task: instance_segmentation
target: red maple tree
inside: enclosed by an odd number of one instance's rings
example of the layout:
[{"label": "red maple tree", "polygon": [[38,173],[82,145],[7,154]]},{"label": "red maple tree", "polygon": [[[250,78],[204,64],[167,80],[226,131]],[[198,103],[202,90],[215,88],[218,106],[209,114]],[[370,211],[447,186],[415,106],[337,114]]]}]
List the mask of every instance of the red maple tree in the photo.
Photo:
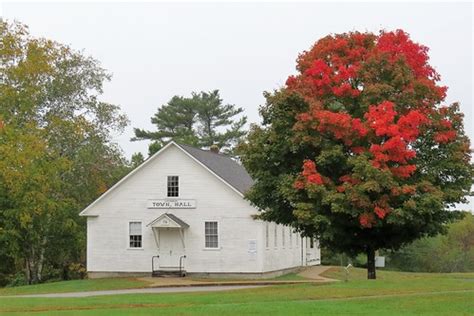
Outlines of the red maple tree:
[{"label": "red maple tree", "polygon": [[[297,69],[301,72],[298,76],[290,76],[287,81],[288,90],[303,96],[310,106],[309,111],[299,114],[295,130],[302,131],[312,129],[325,136],[341,142],[352,155],[362,155],[369,154],[372,165],[380,170],[389,170],[396,178],[408,178],[418,169],[413,160],[417,154],[412,145],[421,133],[434,129],[434,140],[440,144],[446,144],[456,139],[456,132],[445,108],[433,106],[445,100],[447,87],[436,85],[441,76],[428,64],[428,49],[424,46],[414,43],[405,32],[399,30],[395,32],[382,32],[378,37],[372,34],[356,33],[330,36],[318,41],[312,49],[299,57]],[[404,81],[401,77],[397,93],[415,101],[409,104],[394,104],[390,95],[371,105],[363,95],[368,92],[373,94],[383,92],[379,76],[383,73],[383,69],[375,71],[371,65],[382,65],[387,69],[408,68],[410,80]],[[338,193],[355,184],[349,173],[336,181],[324,180],[316,169],[314,162],[306,159],[301,176],[295,183],[295,188],[304,189],[304,183],[335,186]],[[391,210],[389,200],[390,196],[382,195],[369,206],[358,218],[362,227],[371,228],[377,218],[383,220]],[[337,111],[327,109],[336,96],[349,104],[341,110]],[[358,104],[357,113],[351,113],[351,103],[361,101],[363,105]],[[402,190],[395,195],[410,194],[411,191]],[[416,93],[421,88],[423,92],[420,99]]]},{"label": "red maple tree", "polygon": [[397,248],[419,237],[436,234],[443,230],[444,224],[454,219],[456,215],[447,208],[464,201],[472,185],[473,170],[470,160],[469,139],[464,135],[462,117],[457,104],[444,105],[447,88],[439,84],[440,76],[428,62],[428,48],[412,41],[405,31],[382,32],[378,34],[354,32],[327,36],[317,41],[311,49],[300,54],[297,60],[298,74],[288,77],[285,88],[272,95],[267,95],[267,104],[262,110],[264,125],[251,131],[242,152],[242,162],[257,181],[247,197],[260,208],[269,210],[260,215],[263,219],[292,224],[308,234],[318,236],[322,245],[352,254],[366,252],[368,260],[368,278],[375,278],[375,250],[383,248]]}]

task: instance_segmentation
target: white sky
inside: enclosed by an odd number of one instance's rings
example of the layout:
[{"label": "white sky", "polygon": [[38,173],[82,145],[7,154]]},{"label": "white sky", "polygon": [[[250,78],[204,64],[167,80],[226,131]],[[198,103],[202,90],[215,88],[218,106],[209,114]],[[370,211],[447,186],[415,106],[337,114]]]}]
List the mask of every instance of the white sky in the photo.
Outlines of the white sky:
[{"label": "white sky", "polygon": [[225,102],[243,107],[250,122],[260,122],[257,107],[265,102],[261,92],[279,88],[290,74],[295,73],[295,60],[298,54],[312,45],[318,39],[330,33],[340,33],[354,30],[377,32],[381,29],[391,30],[401,28],[410,33],[412,38],[430,48],[431,63],[442,76],[442,83],[449,86],[447,102],[459,101],[464,112],[467,133],[474,141],[473,80],[473,3],[373,3],[225,3],[74,3],[32,3],[4,2],[0,6],[0,15],[9,20],[15,19],[29,25],[32,35],[49,38],[81,50],[101,61],[103,66],[113,74],[112,81],[106,85],[103,100],[120,105],[131,121],[131,125],[123,135],[117,135],[116,139],[128,157],[137,150],[147,154],[147,142],[130,142],[133,127],[153,129],[149,119],[160,105],[164,104],[174,95],[189,95],[191,91],[219,89]]}]

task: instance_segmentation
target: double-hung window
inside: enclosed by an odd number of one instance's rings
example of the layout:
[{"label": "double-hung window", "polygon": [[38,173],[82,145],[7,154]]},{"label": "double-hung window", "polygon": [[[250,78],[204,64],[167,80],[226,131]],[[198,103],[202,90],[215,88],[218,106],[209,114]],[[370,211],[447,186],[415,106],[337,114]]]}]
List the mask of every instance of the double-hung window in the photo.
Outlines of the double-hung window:
[{"label": "double-hung window", "polygon": [[206,221],[205,224],[205,248],[217,248],[219,247],[218,228],[218,222],[216,221]]},{"label": "double-hung window", "polygon": [[177,176],[168,176],[167,181],[167,196],[170,197],[178,197],[179,195],[179,177]]},{"label": "double-hung window", "polygon": [[129,222],[129,247],[132,248],[142,248],[142,223],[140,222]]}]

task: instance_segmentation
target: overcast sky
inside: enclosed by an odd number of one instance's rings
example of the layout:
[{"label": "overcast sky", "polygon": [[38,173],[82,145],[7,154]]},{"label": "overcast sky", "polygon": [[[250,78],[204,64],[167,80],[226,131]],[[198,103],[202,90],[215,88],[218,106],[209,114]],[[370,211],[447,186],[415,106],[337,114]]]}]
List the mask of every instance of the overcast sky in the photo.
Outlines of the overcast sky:
[{"label": "overcast sky", "polygon": [[377,32],[381,29],[392,30],[400,28],[411,34],[412,39],[429,47],[431,63],[442,76],[442,83],[449,86],[447,102],[459,101],[465,116],[467,134],[474,140],[473,81],[473,5],[469,3],[268,3],[253,4],[249,3],[206,4],[192,3],[109,3],[95,4],[39,3],[27,4],[4,2],[1,8],[3,16],[10,20],[16,19],[28,25],[33,35],[49,38],[66,44],[98,59],[113,75],[112,81],[106,85],[103,100],[120,105],[131,121],[131,127],[116,139],[128,158],[136,151],[147,152],[147,142],[130,142],[133,127],[152,129],[150,118],[157,108],[175,95],[189,95],[191,91],[219,89],[225,102],[243,107],[250,122],[260,122],[258,108],[264,101],[261,93],[281,87],[289,75],[295,72],[295,60],[298,54],[312,45],[318,39],[330,33],[337,33],[357,30]]}]

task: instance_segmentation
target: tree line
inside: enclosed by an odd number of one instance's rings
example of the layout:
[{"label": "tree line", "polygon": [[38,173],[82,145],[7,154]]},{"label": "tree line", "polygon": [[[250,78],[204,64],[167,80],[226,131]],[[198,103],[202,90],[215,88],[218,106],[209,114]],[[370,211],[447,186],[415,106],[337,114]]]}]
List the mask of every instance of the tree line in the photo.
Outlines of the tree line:
[{"label": "tree line", "polygon": [[[379,255],[385,257],[385,265],[384,269],[401,271],[414,272],[448,273],[459,272],[470,272],[474,271],[474,215],[469,212],[465,212],[462,219],[448,225],[446,233],[437,235],[432,237],[424,237],[416,240],[396,250],[386,249],[379,252]],[[322,249],[322,263],[325,265],[345,266],[350,263],[354,266],[359,267],[366,267],[367,261],[365,257],[361,255],[357,256],[349,256],[343,253],[336,252],[328,248]]]}]

